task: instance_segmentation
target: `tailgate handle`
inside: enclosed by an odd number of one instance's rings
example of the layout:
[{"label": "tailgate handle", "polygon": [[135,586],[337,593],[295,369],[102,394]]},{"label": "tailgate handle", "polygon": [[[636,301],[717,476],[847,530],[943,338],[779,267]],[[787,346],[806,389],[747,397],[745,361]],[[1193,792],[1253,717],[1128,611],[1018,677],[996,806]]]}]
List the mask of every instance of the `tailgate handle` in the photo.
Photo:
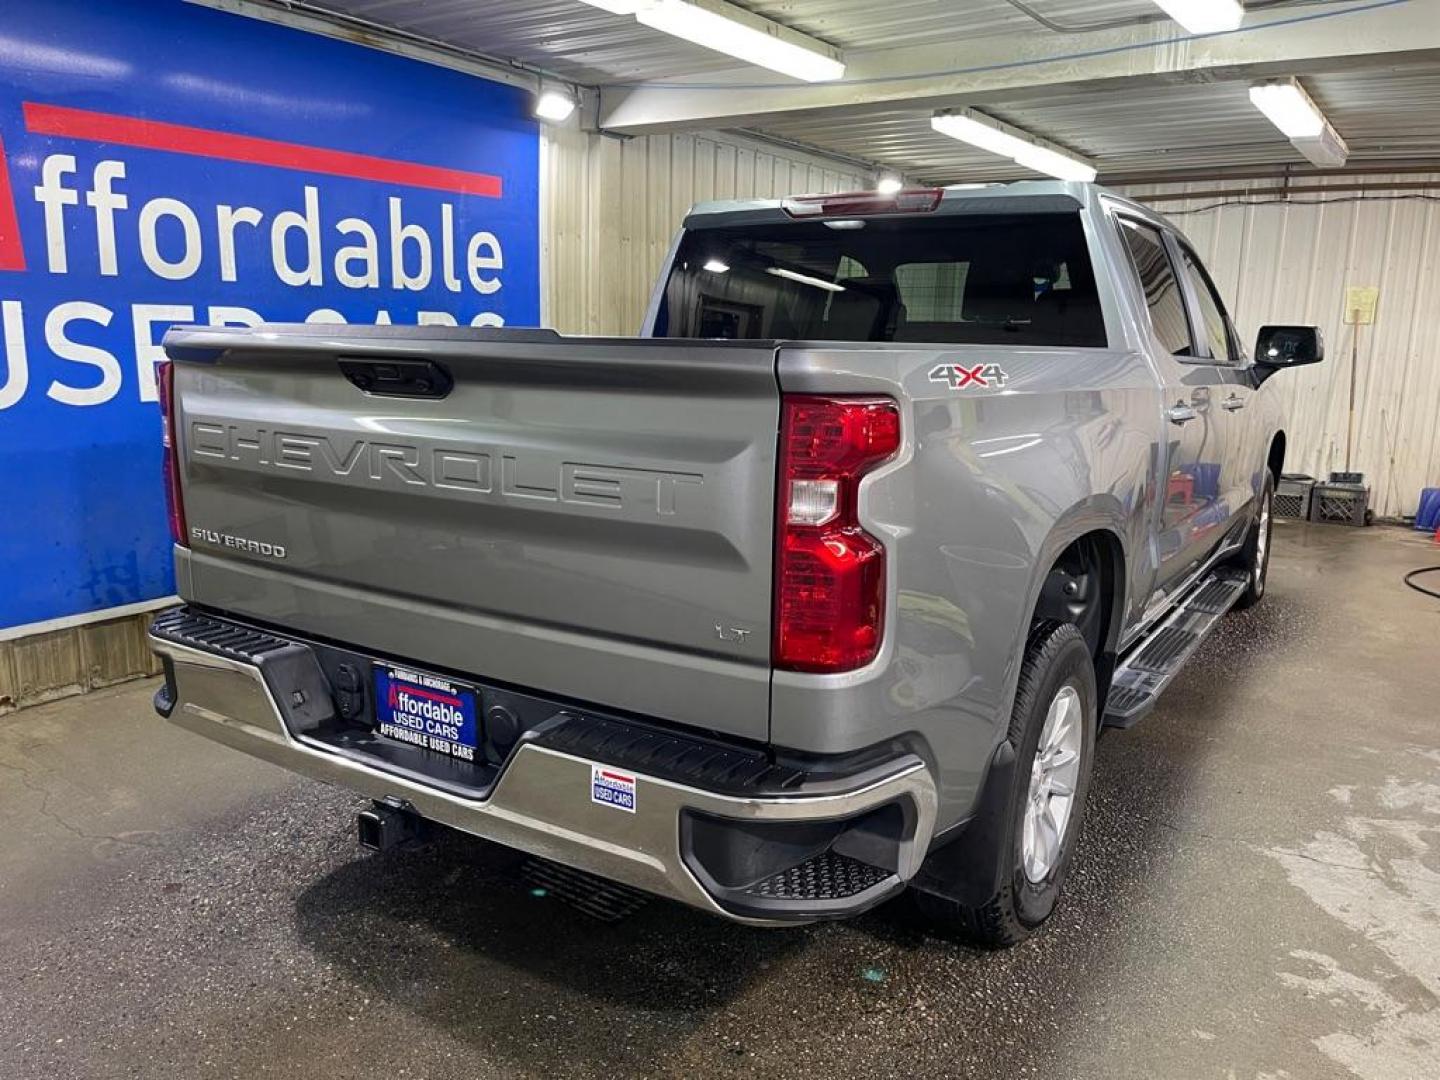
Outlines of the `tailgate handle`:
[{"label": "tailgate handle", "polygon": [[337,362],[347,380],[368,395],[440,399],[446,397],[453,387],[453,377],[437,363],[426,360],[393,359],[363,360],[342,358]]}]

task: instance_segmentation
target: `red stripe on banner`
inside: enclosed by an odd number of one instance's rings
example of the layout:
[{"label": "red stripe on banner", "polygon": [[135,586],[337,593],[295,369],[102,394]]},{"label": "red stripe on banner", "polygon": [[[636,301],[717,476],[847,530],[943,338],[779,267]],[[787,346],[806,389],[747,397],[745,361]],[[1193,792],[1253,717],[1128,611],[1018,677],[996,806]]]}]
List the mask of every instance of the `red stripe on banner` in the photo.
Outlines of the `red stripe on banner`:
[{"label": "red stripe on banner", "polygon": [[26,126],[31,132],[282,168],[494,198],[502,196],[502,182],[499,176],[457,170],[181,125],[30,102],[23,103]]},{"label": "red stripe on banner", "polygon": [[602,777],[626,784],[635,783],[635,777],[603,770],[601,772]]},{"label": "red stripe on banner", "polygon": [[18,227],[18,223],[3,142],[0,140],[0,270],[21,271],[26,269],[25,258]]}]

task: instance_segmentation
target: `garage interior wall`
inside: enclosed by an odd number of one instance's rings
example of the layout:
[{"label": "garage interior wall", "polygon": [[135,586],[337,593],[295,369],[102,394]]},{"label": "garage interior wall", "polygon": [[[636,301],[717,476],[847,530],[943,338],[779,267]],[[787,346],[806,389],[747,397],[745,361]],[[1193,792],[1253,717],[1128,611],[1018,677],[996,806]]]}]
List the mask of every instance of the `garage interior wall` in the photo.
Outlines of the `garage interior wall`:
[{"label": "garage interior wall", "polygon": [[836,162],[736,136],[716,134],[682,134],[621,138],[583,132],[574,125],[541,130],[541,205],[542,323],[565,333],[626,335],[638,333],[656,276],[689,206],[704,200],[853,190],[869,186],[869,177],[837,167]]},{"label": "garage interior wall", "polygon": [[[1360,178],[1304,180],[1305,191],[1286,194],[1281,180],[1128,187],[1125,192],[1169,216],[1191,238],[1222,292],[1248,350],[1264,323],[1318,324],[1327,346],[1325,363],[1284,374],[1273,383],[1289,416],[1286,470],[1322,478],[1345,468],[1352,346],[1357,358],[1352,470],[1365,473],[1377,517],[1414,515],[1421,488],[1440,482],[1440,279],[1440,175],[1372,175]],[[1356,327],[1346,324],[1346,290],[1354,285],[1379,287],[1374,324]]]}]

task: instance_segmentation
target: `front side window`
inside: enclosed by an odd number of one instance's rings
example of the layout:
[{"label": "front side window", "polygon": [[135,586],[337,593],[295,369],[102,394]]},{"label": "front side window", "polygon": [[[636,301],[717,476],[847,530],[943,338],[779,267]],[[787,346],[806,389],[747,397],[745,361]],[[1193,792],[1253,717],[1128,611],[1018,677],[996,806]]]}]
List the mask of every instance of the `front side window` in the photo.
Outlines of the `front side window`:
[{"label": "front side window", "polygon": [[678,251],[656,321],[655,336],[675,338],[724,337],[730,338],[1103,347],[1108,344],[1087,241],[1079,213],[963,214],[827,221],[800,221],[695,229],[687,232]]},{"label": "front side window", "polygon": [[1168,352],[1175,356],[1190,357],[1195,355],[1183,297],[1169,256],[1159,231],[1151,226],[1128,218],[1119,218],[1121,232],[1144,297],[1155,333]]},{"label": "front side window", "polygon": [[1210,356],[1218,363],[1224,364],[1236,362],[1239,352],[1233,347],[1228,318],[1211,280],[1196,256],[1185,246],[1181,244],[1181,254],[1190,287],[1198,299],[1204,333],[1210,349]]}]

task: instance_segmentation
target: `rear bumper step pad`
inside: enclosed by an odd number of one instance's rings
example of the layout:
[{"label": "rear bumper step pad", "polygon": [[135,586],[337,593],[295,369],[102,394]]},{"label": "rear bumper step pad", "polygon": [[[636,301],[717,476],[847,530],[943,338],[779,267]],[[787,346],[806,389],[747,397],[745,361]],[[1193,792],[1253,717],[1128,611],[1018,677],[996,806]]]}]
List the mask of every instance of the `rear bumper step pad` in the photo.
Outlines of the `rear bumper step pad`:
[{"label": "rear bumper step pad", "polygon": [[857,896],[884,881],[892,872],[835,851],[829,850],[787,869],[771,875],[749,886],[745,891],[748,895],[774,900],[842,900]]}]

